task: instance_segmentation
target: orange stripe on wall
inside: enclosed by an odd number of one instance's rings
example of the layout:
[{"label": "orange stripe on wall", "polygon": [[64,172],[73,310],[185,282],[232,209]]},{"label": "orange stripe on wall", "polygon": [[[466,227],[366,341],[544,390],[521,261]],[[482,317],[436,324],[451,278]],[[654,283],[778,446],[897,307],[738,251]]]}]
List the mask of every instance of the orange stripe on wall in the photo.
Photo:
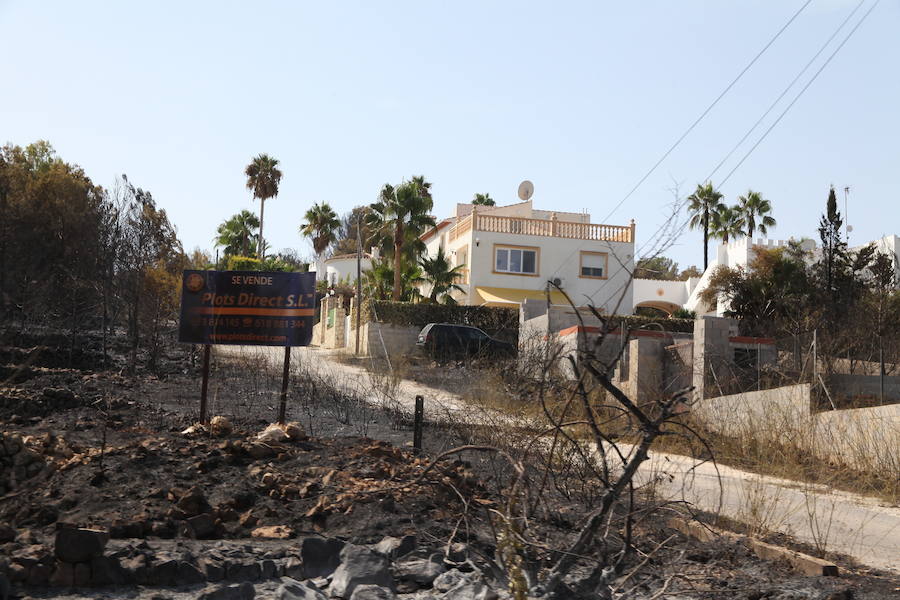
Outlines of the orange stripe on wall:
[{"label": "orange stripe on wall", "polygon": [[200,307],[191,309],[190,313],[199,314],[226,315],[251,316],[269,316],[292,317],[313,316],[315,311],[310,308],[306,309],[296,308],[256,308],[224,307]]}]

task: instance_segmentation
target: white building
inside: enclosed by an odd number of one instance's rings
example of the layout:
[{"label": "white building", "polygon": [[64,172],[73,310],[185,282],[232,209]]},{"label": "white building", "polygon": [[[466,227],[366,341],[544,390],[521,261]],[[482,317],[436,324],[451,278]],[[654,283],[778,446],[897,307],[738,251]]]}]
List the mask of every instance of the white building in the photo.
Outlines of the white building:
[{"label": "white building", "polygon": [[[314,264],[310,265],[310,272],[317,272],[317,281],[323,279],[327,280],[328,284],[333,286],[339,282],[355,283],[357,278],[357,255],[353,253],[332,256],[322,261],[320,265]],[[364,272],[371,268],[372,259],[372,255],[368,253],[362,253],[361,262],[361,271]],[[319,267],[322,266],[323,274],[319,275]]]},{"label": "white building", "polygon": [[[792,241],[782,240],[758,239],[741,238],[735,241],[715,247],[715,253],[701,278],[692,278],[687,281],[663,281],[639,279],[634,279],[634,307],[654,307],[670,314],[676,309],[682,307],[696,312],[698,316],[708,315],[722,317],[728,309],[727,303],[721,300],[714,306],[707,306],[700,298],[716,268],[721,265],[731,268],[746,267],[752,258],[754,247],[770,248],[787,247]],[[872,242],[851,248],[854,252],[873,243],[878,251],[894,257],[895,271],[900,280],[900,238],[895,235],[889,235]],[[805,239],[800,242],[802,248],[810,253],[811,261],[816,259],[818,250],[815,242],[810,239]]]},{"label": "white building", "polygon": [[[518,306],[527,298],[544,299],[549,281],[557,282],[578,306],[591,304],[608,313],[630,314],[633,310],[631,275],[634,267],[634,222],[627,226],[592,224],[588,214],[534,210],[531,200],[512,205],[487,207],[458,203],[455,216],[440,221],[436,227],[422,236],[429,257],[433,257],[442,247],[451,264],[463,266],[459,284],[464,291],[454,295],[462,305]],[[568,304],[561,292],[551,291],[552,304]],[[430,291],[425,283],[420,291],[427,296]]]}]

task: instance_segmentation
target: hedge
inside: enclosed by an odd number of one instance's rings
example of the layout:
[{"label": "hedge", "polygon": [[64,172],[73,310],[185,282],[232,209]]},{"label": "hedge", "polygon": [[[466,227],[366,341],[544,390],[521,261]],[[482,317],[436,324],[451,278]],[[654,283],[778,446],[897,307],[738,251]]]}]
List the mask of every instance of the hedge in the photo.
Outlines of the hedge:
[{"label": "hedge", "polygon": [[479,328],[492,335],[517,339],[519,327],[519,310],[515,308],[507,308],[480,306],[380,301],[368,301],[366,311],[372,321],[404,326],[424,327],[427,323],[451,323],[471,325]]},{"label": "hedge", "polygon": [[628,315],[626,316],[616,316],[612,318],[612,325],[614,329],[618,329],[623,323],[627,329],[647,329],[661,331],[687,333],[693,333],[694,329],[694,320],[681,318],[649,317],[634,315]]}]

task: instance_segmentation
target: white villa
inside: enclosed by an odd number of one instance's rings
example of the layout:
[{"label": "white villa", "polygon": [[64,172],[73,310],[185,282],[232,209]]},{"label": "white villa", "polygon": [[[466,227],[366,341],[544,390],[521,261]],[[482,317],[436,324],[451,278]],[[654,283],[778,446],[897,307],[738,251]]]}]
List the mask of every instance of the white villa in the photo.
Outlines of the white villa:
[{"label": "white villa", "polygon": [[[728,308],[727,303],[720,301],[714,306],[708,306],[700,300],[700,295],[706,287],[716,267],[723,265],[731,268],[747,266],[753,255],[753,248],[758,247],[769,248],[784,247],[792,242],[785,240],[757,239],[742,238],[735,241],[717,246],[706,270],[700,278],[692,278],[686,281],[669,281],[642,279],[634,279],[634,308],[649,307],[658,309],[670,314],[679,308],[684,308],[696,312],[697,316],[717,316],[722,317]],[[893,256],[898,275],[900,275],[900,238],[895,235],[889,235],[872,242],[880,252]],[[815,254],[817,245],[813,240],[805,239],[800,242],[802,248]],[[851,249],[858,250],[869,244],[864,244]]]},{"label": "white villa", "polygon": [[[314,264],[310,265],[310,271],[317,273],[316,280],[327,280],[329,285],[335,285],[340,282],[356,283],[357,274],[357,255],[354,253],[349,254],[335,255],[321,261],[321,265]],[[361,271],[366,271],[370,269],[373,258],[373,254],[363,252],[361,258]]]},{"label": "white villa", "polygon": [[[481,206],[459,203],[454,216],[439,221],[436,226],[421,237],[427,248],[427,254],[433,258],[442,247],[452,265],[464,266],[459,283],[464,292],[455,294],[457,301],[465,305],[516,306],[528,299],[542,299],[546,297],[547,281],[554,281],[567,292],[576,305],[592,304],[608,313],[630,314],[633,308],[631,274],[634,267],[635,224],[623,226],[591,223],[589,214],[535,210],[530,200],[506,206]],[[551,304],[569,304],[560,292],[552,290]],[[425,283],[421,291],[426,296],[430,291]]]}]

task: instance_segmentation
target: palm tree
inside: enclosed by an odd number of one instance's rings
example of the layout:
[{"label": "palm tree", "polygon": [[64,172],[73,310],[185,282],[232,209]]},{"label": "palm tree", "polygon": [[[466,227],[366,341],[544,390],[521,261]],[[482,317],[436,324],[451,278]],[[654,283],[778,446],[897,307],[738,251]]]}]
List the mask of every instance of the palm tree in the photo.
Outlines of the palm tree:
[{"label": "palm tree", "polygon": [[456,303],[450,294],[454,291],[464,292],[465,290],[455,282],[461,275],[460,271],[464,269],[464,265],[451,266],[444,252],[443,247],[439,247],[437,253],[434,258],[425,256],[420,259],[419,264],[423,272],[423,280],[431,285],[429,300],[435,304],[442,295],[446,303]]},{"label": "palm tree", "polygon": [[471,203],[474,205],[491,206],[495,206],[495,201],[491,198],[489,194],[476,193]]},{"label": "palm tree", "polygon": [[277,167],[280,161],[265,154],[258,154],[245,169],[247,180],[246,187],[253,192],[253,197],[259,199],[261,203],[258,251],[258,258],[264,259],[265,245],[263,235],[264,204],[267,199],[277,196],[281,179],[283,174]]},{"label": "palm tree", "polygon": [[371,205],[372,211],[368,217],[376,232],[383,248],[392,252],[394,261],[393,276],[394,280],[392,297],[393,301],[399,301],[402,294],[402,259],[411,259],[412,265],[417,264],[415,259],[422,252],[424,245],[419,238],[426,228],[435,226],[435,219],[427,213],[432,209],[433,204],[429,190],[430,185],[421,175],[395,186],[386,183],[379,194],[378,200]]},{"label": "palm tree", "polygon": [[[391,260],[386,257],[372,261],[371,268],[363,272],[363,287],[364,297],[373,298],[379,300],[385,300],[392,295],[394,279],[394,266]],[[401,261],[401,275],[403,286],[399,300],[404,301],[412,301],[419,298],[420,294],[416,284],[423,283],[422,272],[417,264],[403,257]]]},{"label": "palm tree", "polygon": [[340,222],[332,208],[325,201],[314,205],[305,214],[306,223],[299,228],[301,234],[312,239],[314,251],[317,256],[317,271],[324,275],[319,263],[323,254],[336,239],[336,231],[340,226]]},{"label": "palm tree", "polygon": [[743,235],[744,223],[743,214],[738,206],[734,206],[730,207],[722,205],[718,211],[711,213],[710,236],[716,238],[720,238],[725,245],[731,240],[738,236]]},{"label": "palm tree", "polygon": [[218,226],[215,241],[216,246],[224,246],[224,256],[239,255],[243,256],[252,256],[251,244],[255,245],[259,239],[255,231],[260,227],[260,222],[255,214],[245,209],[230,218]]},{"label": "palm tree", "polygon": [[708,248],[709,232],[711,221],[711,215],[721,210],[724,206],[721,201],[724,196],[714,188],[711,182],[704,184],[698,184],[697,188],[693,194],[688,197],[688,210],[692,215],[689,221],[689,228],[694,229],[703,229],[704,259],[704,272],[708,266]]},{"label": "palm tree", "polygon": [[[776,220],[770,215],[772,208],[770,201],[762,197],[760,193],[752,190],[748,190],[747,194],[738,198],[740,210],[744,220],[747,231],[747,236],[752,239],[756,228],[765,236],[768,232],[768,228],[777,226]],[[757,216],[760,222],[757,225]]]}]

